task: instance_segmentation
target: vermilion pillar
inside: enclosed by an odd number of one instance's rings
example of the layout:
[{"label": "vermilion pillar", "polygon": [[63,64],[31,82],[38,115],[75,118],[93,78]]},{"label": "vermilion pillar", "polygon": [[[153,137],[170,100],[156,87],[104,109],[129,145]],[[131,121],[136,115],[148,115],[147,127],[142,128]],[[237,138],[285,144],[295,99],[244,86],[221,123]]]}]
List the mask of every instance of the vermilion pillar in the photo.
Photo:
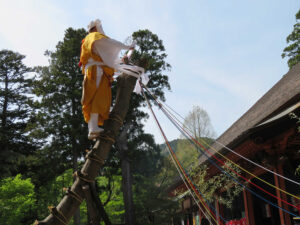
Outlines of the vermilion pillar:
[{"label": "vermilion pillar", "polygon": [[[289,214],[288,215],[285,211],[284,213],[283,210],[279,209],[279,213],[280,217],[281,225],[291,225],[291,222]],[[279,177],[274,174],[274,176],[275,186],[283,190],[285,190],[285,184],[284,180],[280,177]],[[287,201],[287,197],[286,194],[277,189],[276,190],[276,195],[277,197],[286,201]],[[273,172],[283,175],[283,173],[282,164],[281,164],[277,166],[277,170],[275,167]],[[278,199],[277,202],[279,207],[283,208],[288,211],[288,206]]]},{"label": "vermilion pillar", "polygon": [[243,192],[243,196],[244,202],[245,213],[247,224],[248,225],[255,225],[254,214],[253,209],[253,205],[251,193],[247,192],[244,188]]}]

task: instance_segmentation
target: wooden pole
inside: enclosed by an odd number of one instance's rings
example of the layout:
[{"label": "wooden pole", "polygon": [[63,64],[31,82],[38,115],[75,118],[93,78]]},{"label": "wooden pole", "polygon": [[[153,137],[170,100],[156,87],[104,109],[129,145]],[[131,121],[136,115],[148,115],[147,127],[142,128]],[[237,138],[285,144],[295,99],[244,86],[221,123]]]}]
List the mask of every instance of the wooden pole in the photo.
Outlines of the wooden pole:
[{"label": "wooden pole", "polygon": [[92,195],[91,186],[89,185],[84,185],[82,188],[85,196],[86,206],[87,204],[88,220],[89,224],[95,225],[99,225],[100,223],[100,217],[96,205],[95,207],[95,202],[93,198],[94,196]]},{"label": "wooden pole", "polygon": [[[277,209],[279,210],[280,222],[281,225],[285,225],[284,215],[282,210],[281,209]],[[279,187],[279,183],[278,178],[274,173],[274,178],[276,188],[277,187]],[[276,191],[276,195],[279,199],[280,197],[281,199],[280,192],[277,188]],[[282,208],[282,202],[279,200],[277,200],[278,206]],[[274,167],[274,172],[277,173],[277,169],[275,168]]]},{"label": "wooden pole", "polygon": [[130,169],[130,160],[128,154],[127,135],[128,129],[129,131],[130,125],[128,124],[124,126],[123,130],[120,134],[116,144],[120,153],[121,162],[122,180],[122,185],[123,195],[125,210],[125,224],[128,225],[135,225],[133,197],[132,186],[132,179]]},{"label": "wooden pole", "polygon": [[243,189],[244,204],[246,220],[247,221],[247,225],[255,225],[255,221],[254,214],[253,210],[254,210],[253,206],[252,197],[251,193],[249,192],[245,189]]},{"label": "wooden pole", "polygon": [[103,166],[113,144],[119,132],[119,130],[127,113],[132,92],[136,82],[136,78],[123,73],[117,80],[117,93],[115,105],[110,115],[108,120],[105,121],[104,126],[104,131],[96,142],[91,151],[87,154],[87,158],[82,169],[75,174],[76,178],[67,195],[66,194],[56,208],[50,208],[51,214],[42,221],[36,221],[35,224],[44,225],[61,225],[68,224],[71,218],[79,207],[85,196],[82,187],[94,181],[99,172],[99,169]]},{"label": "wooden pole", "polygon": [[[289,225],[291,224],[290,217],[288,214],[283,211],[284,210],[279,209],[279,212],[281,225]],[[276,187],[280,188],[284,190],[285,190],[285,186],[284,181],[283,179],[279,177],[274,174],[274,178]],[[277,188],[276,190],[276,196],[284,200],[287,200],[286,194],[285,193],[281,193]],[[274,168],[274,172],[276,172],[282,175],[283,175],[282,163],[277,166],[277,168]],[[287,210],[288,210],[288,208],[286,204],[283,205],[282,200],[281,202],[278,198],[277,202],[279,207],[283,208]]]}]

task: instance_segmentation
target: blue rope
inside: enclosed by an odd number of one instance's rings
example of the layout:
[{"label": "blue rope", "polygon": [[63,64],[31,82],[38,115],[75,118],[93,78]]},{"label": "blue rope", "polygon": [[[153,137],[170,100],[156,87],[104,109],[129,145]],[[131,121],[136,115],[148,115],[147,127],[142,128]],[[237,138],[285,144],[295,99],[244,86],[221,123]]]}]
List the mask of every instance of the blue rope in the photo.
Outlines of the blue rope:
[{"label": "blue rope", "polygon": [[[201,196],[205,201],[208,205],[214,212],[216,214],[217,212],[214,206],[212,206],[209,202],[204,196],[197,186],[193,181],[184,167],[182,165],[182,167],[187,175],[191,182],[196,188],[198,192],[199,192]],[[219,214],[219,216],[225,223],[225,225],[228,221],[226,220]],[[173,151],[175,155],[176,155],[174,151]]]},{"label": "blue rope", "polygon": [[[152,113],[155,118],[156,121],[158,126],[160,127],[161,132],[164,137],[166,141],[167,144],[169,142],[162,129],[159,124],[158,120],[157,120],[152,108],[142,88],[142,90],[145,99],[147,102],[148,106]],[[192,184],[196,187],[197,190],[200,194],[203,199],[204,197],[205,202],[211,207],[209,208],[212,208],[216,215],[216,211],[214,207],[212,206],[211,205],[204,196],[198,188],[197,185],[194,184],[192,180],[189,176],[187,172],[186,171],[182,165],[182,167],[187,176],[190,180]],[[175,157],[176,155],[171,146],[169,145],[168,145],[169,147],[169,151],[171,151],[174,153]],[[226,223],[227,221],[220,215],[219,215],[222,220]],[[171,156],[175,162],[173,155],[172,157],[172,153]]]},{"label": "blue rope", "polygon": [[[233,180],[247,190],[253,194],[257,197],[275,207],[282,210],[287,213],[295,217],[299,216],[286,210],[277,205],[257,194],[247,187],[241,183],[231,175],[224,170],[213,161],[200,147],[201,152],[199,153],[203,153],[212,164],[214,165],[222,172],[227,176]],[[173,120],[168,114],[162,106],[161,108],[163,112],[176,128],[196,147],[196,148],[199,152],[199,146],[194,143],[182,130]]]}]

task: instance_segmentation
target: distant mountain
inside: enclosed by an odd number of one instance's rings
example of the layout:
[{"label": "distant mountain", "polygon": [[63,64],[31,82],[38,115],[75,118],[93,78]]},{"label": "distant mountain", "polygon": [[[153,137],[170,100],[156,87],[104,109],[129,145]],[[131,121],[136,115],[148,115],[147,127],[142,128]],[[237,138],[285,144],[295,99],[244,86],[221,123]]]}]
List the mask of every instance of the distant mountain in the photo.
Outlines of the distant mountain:
[{"label": "distant mountain", "polygon": [[[175,139],[169,142],[169,143],[172,149],[176,152],[177,150],[178,142],[182,139]],[[165,144],[161,144],[159,145],[162,151],[161,153],[164,157],[165,156],[169,154],[168,150],[169,152],[167,145],[164,143]]]},{"label": "distant mountain", "polygon": [[[169,141],[169,143],[171,147],[174,151],[175,152],[177,152],[178,148],[178,143],[191,143],[187,140],[189,139],[175,139],[171,141]],[[167,145],[164,143],[159,145],[162,151],[161,154],[163,156],[167,156],[169,154],[168,150],[169,152]],[[200,138],[206,143],[210,145],[214,142],[214,139],[208,138]],[[201,142],[203,143],[202,141],[198,141],[201,143]]]}]

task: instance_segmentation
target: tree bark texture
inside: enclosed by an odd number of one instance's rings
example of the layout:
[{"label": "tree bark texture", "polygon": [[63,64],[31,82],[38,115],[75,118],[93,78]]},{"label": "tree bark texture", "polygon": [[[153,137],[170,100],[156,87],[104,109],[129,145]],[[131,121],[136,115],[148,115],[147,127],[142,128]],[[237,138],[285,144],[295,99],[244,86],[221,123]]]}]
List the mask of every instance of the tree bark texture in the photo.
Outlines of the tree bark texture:
[{"label": "tree bark texture", "polygon": [[86,185],[82,187],[85,196],[86,206],[87,204],[88,220],[88,225],[99,225],[100,223],[100,217],[98,214],[97,208],[96,208],[92,194],[91,189],[91,185]]},{"label": "tree bark texture", "polygon": [[[77,171],[78,169],[78,148],[79,148],[76,144],[76,139],[72,134],[71,138],[73,155],[73,172]],[[73,218],[74,222],[74,225],[79,225],[81,224],[80,209],[78,208],[75,213]],[[76,113],[75,107],[75,103],[74,98],[72,99],[71,110],[72,116],[75,116],[75,111]],[[72,127],[73,131],[76,130],[76,127],[74,123],[72,123]],[[74,180],[75,182],[75,179]]]},{"label": "tree bark texture", "polygon": [[132,182],[130,170],[130,162],[128,158],[128,157],[124,158],[123,158],[121,163],[122,175],[122,179],[123,193],[125,209],[125,224],[128,225],[133,225],[135,224],[134,219],[134,208],[133,201],[132,186]]},{"label": "tree bark texture", "polygon": [[76,179],[71,187],[56,208],[50,208],[51,214],[42,221],[34,223],[41,225],[59,225],[68,224],[71,218],[79,207],[85,196],[82,187],[94,181],[99,172],[99,170],[104,164],[110,151],[111,147],[119,132],[119,130],[127,113],[132,92],[135,86],[136,78],[123,73],[117,80],[117,92],[115,106],[110,114],[109,119],[104,122],[104,131],[96,142],[91,151],[87,153],[85,162],[82,169],[75,174]]},{"label": "tree bark texture", "polygon": [[125,210],[125,224],[128,225],[133,225],[135,224],[134,219],[134,206],[133,202],[132,185],[132,179],[130,169],[130,161],[128,155],[127,134],[128,128],[129,130],[129,125],[125,125],[124,128],[119,137],[117,143],[118,150],[120,151],[121,159],[122,182],[122,186],[124,202]]},{"label": "tree bark texture", "polygon": [[[73,172],[77,171],[78,169],[78,154],[76,148],[76,142],[74,137],[72,137],[72,141],[73,155]],[[74,221],[74,225],[79,225],[81,224],[80,220],[81,222],[80,213],[80,209],[78,208],[75,213],[73,217]],[[75,176],[74,178],[74,182],[76,180]]]}]

